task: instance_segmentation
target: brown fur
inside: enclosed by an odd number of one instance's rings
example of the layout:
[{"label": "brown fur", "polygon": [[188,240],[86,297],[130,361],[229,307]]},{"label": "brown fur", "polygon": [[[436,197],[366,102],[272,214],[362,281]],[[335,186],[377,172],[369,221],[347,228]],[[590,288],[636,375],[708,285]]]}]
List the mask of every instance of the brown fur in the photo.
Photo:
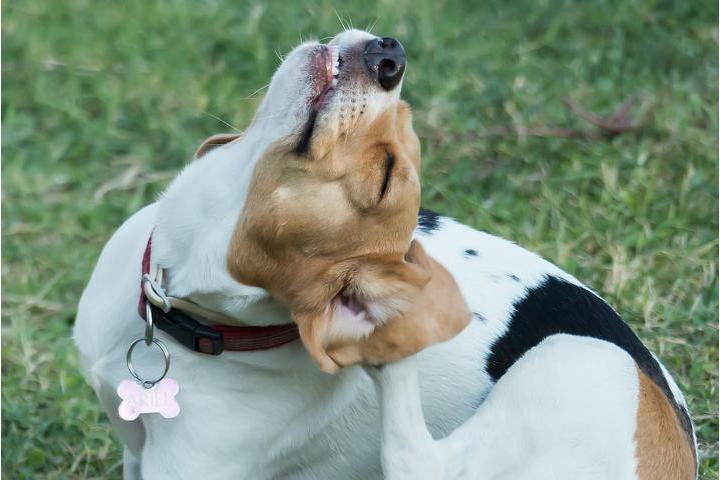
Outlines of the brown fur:
[{"label": "brown fur", "polygon": [[[244,284],[262,287],[289,306],[307,350],[323,370],[333,373],[338,367],[324,351],[332,300],[344,290],[364,300],[384,304],[395,316],[408,307],[429,280],[430,272],[405,258],[416,222],[420,196],[420,143],[412,128],[410,109],[404,102],[397,102],[370,123],[358,124],[353,131],[336,139],[330,128],[316,132],[307,155],[298,155],[294,149],[294,139],[280,140],[270,147],[256,165],[245,206],[237,223],[228,251],[228,268],[233,277]],[[388,191],[379,198],[389,154],[395,159]]]},{"label": "brown fur", "polygon": [[416,262],[431,272],[432,276],[430,281],[422,290],[408,311],[378,328],[365,340],[346,343],[332,344],[328,347],[329,356],[339,365],[345,367],[359,363],[368,363],[376,365],[394,361],[411,355],[431,345],[449,340],[467,326],[471,319],[471,313],[463,298],[455,281],[446,269],[433,259],[427,256],[419,245],[409,253]]},{"label": "brown fur", "polygon": [[637,417],[637,428],[635,436],[637,464],[637,475],[640,480],[667,480],[696,479],[696,465],[692,446],[688,442],[687,437],[678,420],[677,415],[669,401],[659,388],[638,368],[639,384],[639,393]]}]

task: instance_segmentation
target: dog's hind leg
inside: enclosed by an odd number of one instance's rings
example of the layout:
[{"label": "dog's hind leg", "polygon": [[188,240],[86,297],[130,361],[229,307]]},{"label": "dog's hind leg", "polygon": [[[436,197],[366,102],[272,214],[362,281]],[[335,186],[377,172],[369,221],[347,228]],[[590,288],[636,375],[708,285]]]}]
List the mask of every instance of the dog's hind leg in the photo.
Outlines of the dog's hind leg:
[{"label": "dog's hind leg", "polygon": [[592,338],[559,334],[548,337],[517,360],[499,380],[472,417],[445,438],[439,441],[447,463],[454,469],[452,479],[534,480],[539,479],[568,480],[636,480],[635,439],[638,387],[637,368],[632,358],[623,350],[613,344]]},{"label": "dog's hind leg", "polygon": [[428,479],[439,480],[445,477],[445,463],[439,444],[432,437],[427,429],[421,404],[416,360],[413,356],[378,368],[368,366],[366,370],[374,380],[378,391],[382,417],[382,464],[385,477],[390,480],[401,479]]}]

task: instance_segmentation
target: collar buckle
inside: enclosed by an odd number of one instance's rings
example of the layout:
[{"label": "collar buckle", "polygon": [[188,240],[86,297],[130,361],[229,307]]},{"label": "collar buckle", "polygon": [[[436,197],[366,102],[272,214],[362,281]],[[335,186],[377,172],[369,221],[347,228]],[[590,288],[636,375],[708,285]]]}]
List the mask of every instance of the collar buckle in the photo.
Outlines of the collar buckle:
[{"label": "collar buckle", "polygon": [[159,328],[173,337],[180,343],[191,350],[213,355],[218,355],[222,353],[224,349],[224,337],[223,332],[215,330],[207,326],[202,324],[191,317],[178,310],[174,309],[172,315],[168,314],[158,307],[152,306],[155,317],[155,324]]},{"label": "collar buckle", "polygon": [[[163,286],[163,269],[151,262],[152,235],[147,242],[142,261],[142,279],[137,309],[139,317],[148,322],[147,330],[152,331],[150,323],[174,338],[177,342],[193,351],[217,356],[224,351],[251,351],[266,350],[284,345],[300,338],[297,326],[293,323],[269,326],[232,326],[236,319],[228,317],[221,313],[210,311],[190,301],[168,295]],[[209,326],[199,322],[194,318],[200,318],[215,324]],[[146,342],[152,337],[146,331]]]}]

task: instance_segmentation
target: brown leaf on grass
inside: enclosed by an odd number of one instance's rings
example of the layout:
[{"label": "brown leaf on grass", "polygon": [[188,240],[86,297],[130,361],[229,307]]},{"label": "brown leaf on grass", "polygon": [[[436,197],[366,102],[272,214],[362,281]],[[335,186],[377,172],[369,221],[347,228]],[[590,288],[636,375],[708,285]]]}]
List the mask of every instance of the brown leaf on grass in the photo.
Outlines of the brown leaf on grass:
[{"label": "brown leaf on grass", "polygon": [[579,129],[556,127],[543,127],[545,126],[517,128],[514,124],[512,128],[500,127],[492,129],[484,136],[502,136],[535,137],[582,138],[592,139],[611,138],[623,133],[635,131],[647,125],[652,117],[653,106],[648,107],[639,116],[633,116],[631,111],[633,106],[639,103],[639,96],[634,95],[625,99],[610,116],[602,116],[585,109],[568,97],[563,98],[563,103],[574,113],[585,121],[591,124],[595,128]]},{"label": "brown leaf on grass", "polygon": [[161,181],[166,181],[174,177],[177,174],[173,172],[155,171],[149,171],[145,170],[139,165],[135,163],[129,163],[127,168],[117,176],[108,180],[99,187],[94,193],[93,198],[96,203],[102,201],[106,194],[117,190],[126,191],[144,187],[146,185]]}]

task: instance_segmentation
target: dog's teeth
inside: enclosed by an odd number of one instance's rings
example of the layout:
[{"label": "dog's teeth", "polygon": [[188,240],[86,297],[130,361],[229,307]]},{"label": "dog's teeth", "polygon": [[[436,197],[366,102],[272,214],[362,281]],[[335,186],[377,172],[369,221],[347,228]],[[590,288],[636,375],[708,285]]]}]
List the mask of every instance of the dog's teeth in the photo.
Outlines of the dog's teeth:
[{"label": "dog's teeth", "polygon": [[333,77],[333,78],[331,82],[331,88],[334,88],[337,84],[338,82],[337,77]]},{"label": "dog's teeth", "polygon": [[338,73],[339,75],[339,70],[337,66],[338,65],[334,65],[332,69],[332,72],[333,76],[337,77]]}]

